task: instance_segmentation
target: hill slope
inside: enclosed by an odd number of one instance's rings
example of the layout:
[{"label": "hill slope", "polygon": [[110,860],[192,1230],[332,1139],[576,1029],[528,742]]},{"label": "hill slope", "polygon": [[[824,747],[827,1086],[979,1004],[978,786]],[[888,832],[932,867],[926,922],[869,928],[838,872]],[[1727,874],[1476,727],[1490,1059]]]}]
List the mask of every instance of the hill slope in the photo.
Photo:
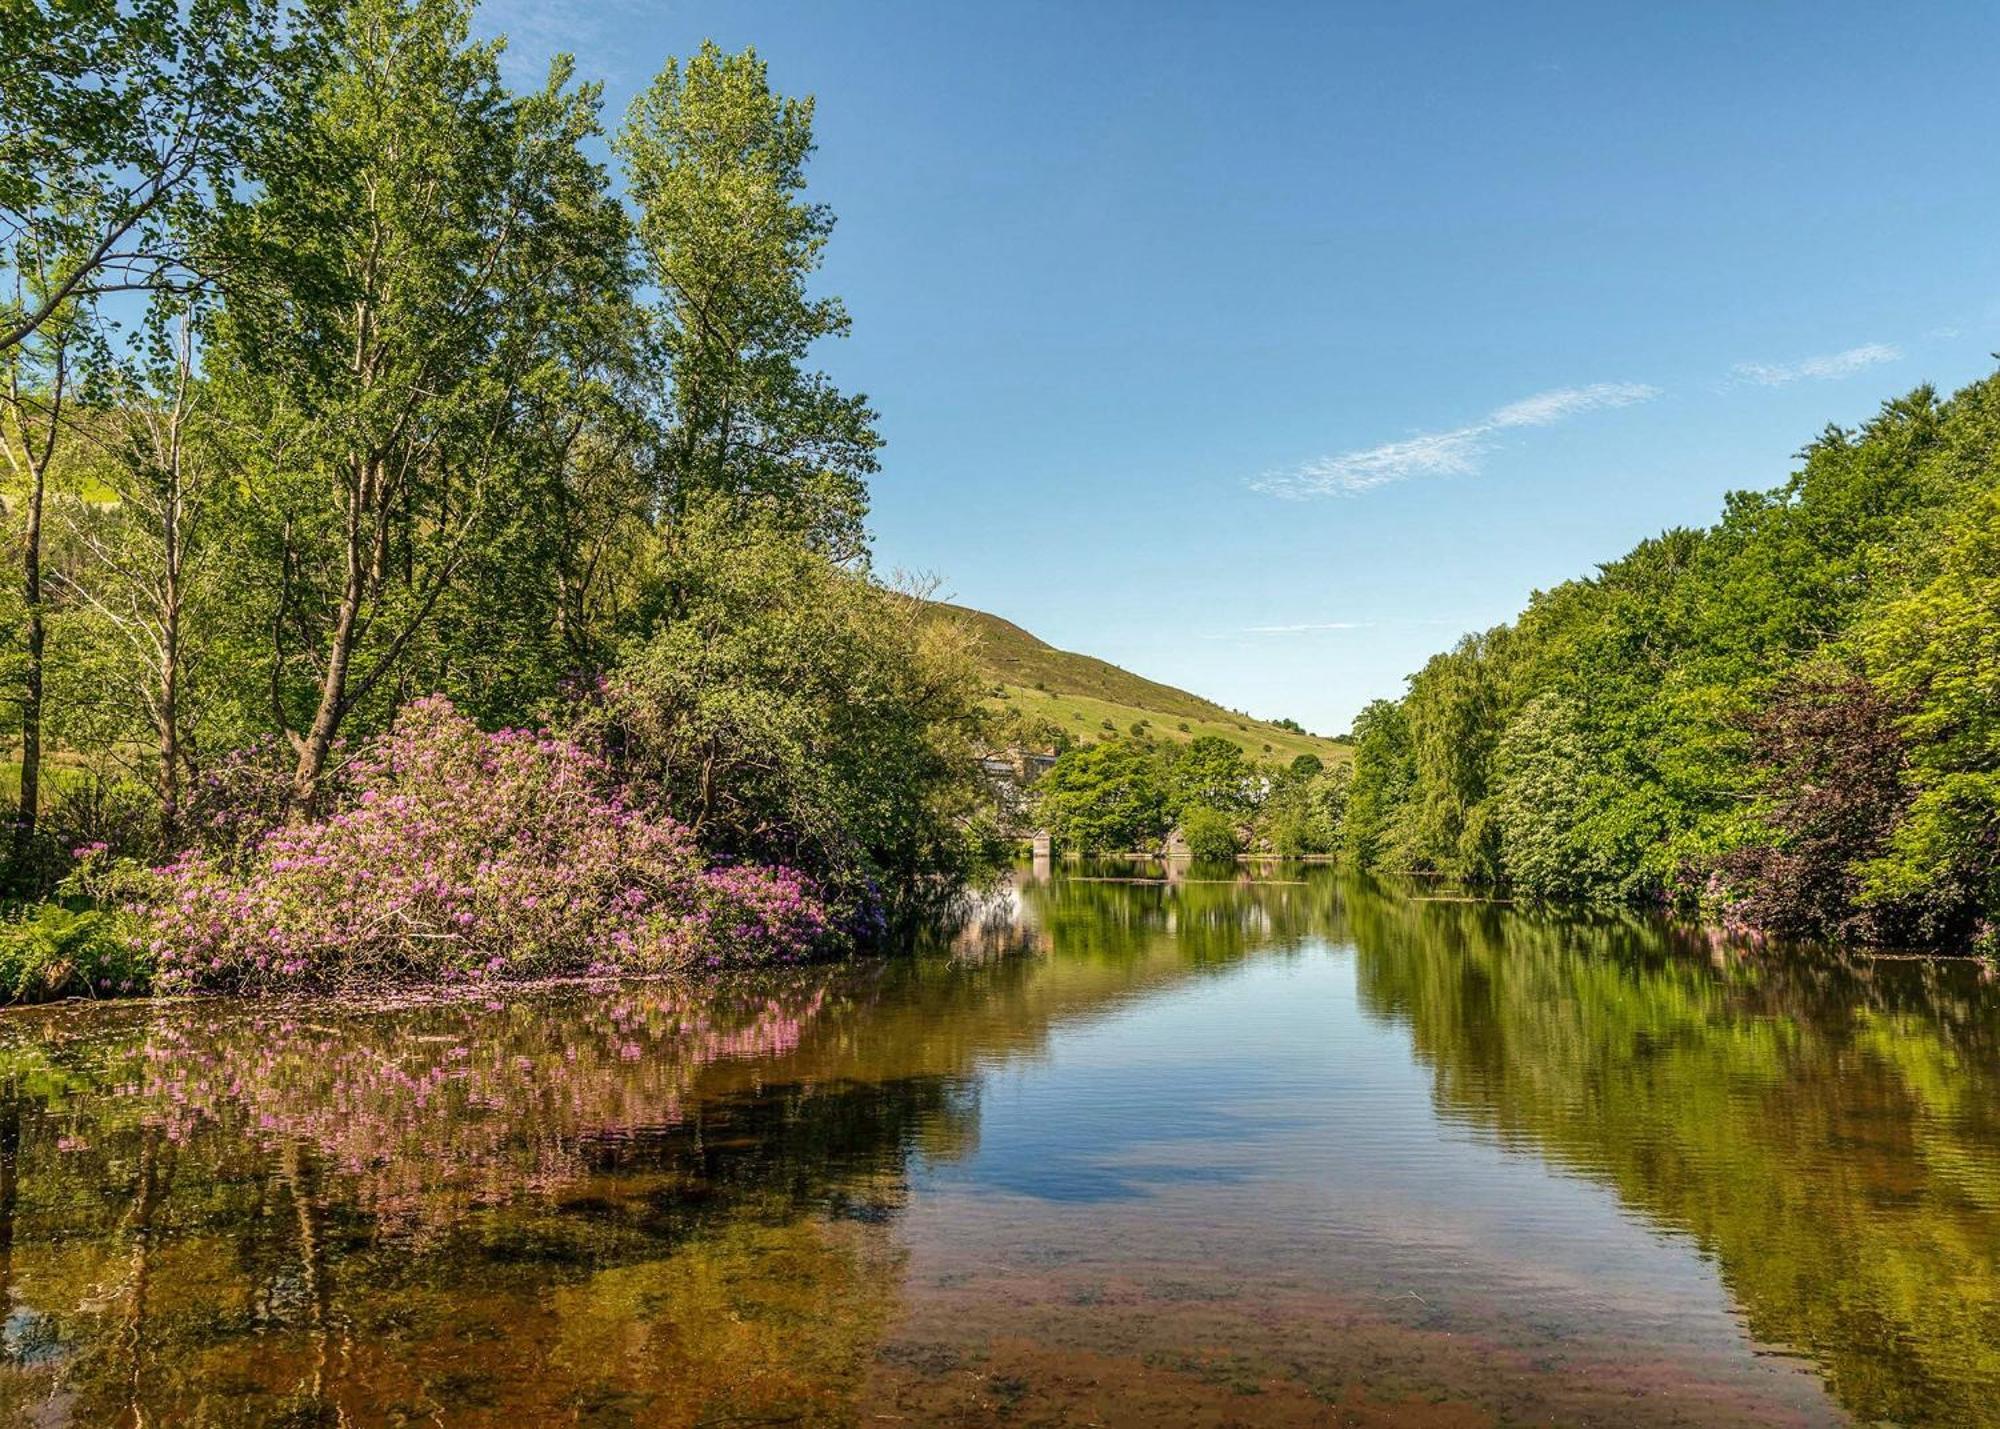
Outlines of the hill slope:
[{"label": "hill slope", "polygon": [[1026,719],[1045,718],[1084,742],[1104,737],[1107,719],[1121,737],[1142,720],[1150,737],[1185,741],[1201,735],[1217,735],[1241,746],[1252,758],[1270,760],[1311,752],[1330,763],[1347,761],[1349,746],[1252,719],[1184,690],[1142,677],[1096,657],[1057,649],[1006,619],[966,607],[937,603],[937,617],[964,624],[978,636],[980,657],[998,691],[992,703],[1015,710]]}]

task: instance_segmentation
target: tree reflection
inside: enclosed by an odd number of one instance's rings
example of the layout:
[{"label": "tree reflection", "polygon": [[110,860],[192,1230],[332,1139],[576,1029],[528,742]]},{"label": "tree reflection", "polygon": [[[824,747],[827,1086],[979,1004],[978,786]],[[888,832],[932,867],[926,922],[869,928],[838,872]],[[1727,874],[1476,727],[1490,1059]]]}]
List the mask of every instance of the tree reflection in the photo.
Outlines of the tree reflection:
[{"label": "tree reflection", "polygon": [[1869,1418],[1968,1422],[1985,1417],[2000,1374],[2000,1053],[1995,989],[1973,965],[1893,962],[1742,946],[1634,917],[1565,918],[1281,869],[1236,877],[1121,864],[1022,883],[911,959],[734,980],[713,988],[626,982],[525,992],[502,1001],[220,1003],[39,1010],[0,1021],[0,1420],[88,1425],[384,1422],[678,1424],[850,1418],[903,1290],[897,1224],[916,1168],[977,1149],[983,1074],[1004,1059],[1042,1054],[1054,1030],[1260,958],[1351,947],[1363,1008],[1407,1032],[1444,1115],[1612,1187],[1632,1209],[1698,1240],[1761,1340],[1814,1353],[1846,1407]]},{"label": "tree reflection", "polygon": [[1720,1270],[1757,1339],[1812,1352],[1847,1408],[1865,1418],[1962,1423],[1985,1421],[2000,1377],[2000,1028],[1993,993],[1977,966],[1740,947],[1631,916],[1582,920],[1474,905],[1427,903],[1356,893],[1347,907],[1365,1006],[1409,1028],[1417,1054],[1431,1066],[1440,1109],[1615,1186],[1628,1205],[1694,1236]]}]

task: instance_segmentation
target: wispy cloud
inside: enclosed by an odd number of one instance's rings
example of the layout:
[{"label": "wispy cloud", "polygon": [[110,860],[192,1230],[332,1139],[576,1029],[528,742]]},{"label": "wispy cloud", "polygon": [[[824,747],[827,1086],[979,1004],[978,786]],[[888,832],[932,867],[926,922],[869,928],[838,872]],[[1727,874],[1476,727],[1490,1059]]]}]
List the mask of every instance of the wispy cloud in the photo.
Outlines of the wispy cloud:
[{"label": "wispy cloud", "polygon": [[1314,459],[1289,470],[1269,474],[1251,483],[1254,490],[1289,498],[1358,494],[1388,484],[1418,476],[1474,474],[1492,447],[1494,434],[1512,429],[1547,426],[1588,411],[1632,405],[1659,396],[1659,389],[1643,383],[1607,382],[1541,392],[1500,407],[1471,425]]},{"label": "wispy cloud", "polygon": [[[561,51],[577,55],[582,79],[605,78],[607,70],[628,79],[641,79],[650,69],[634,69],[634,47],[619,42],[650,10],[645,0],[487,0],[478,8],[475,31],[488,36],[504,35],[509,43],[499,63],[509,79],[518,84],[540,83],[552,57]],[[656,69],[664,60],[664,54],[647,54],[646,62]]]},{"label": "wispy cloud", "polygon": [[1736,364],[1731,372],[1740,380],[1768,386],[1780,386],[1803,380],[1832,380],[1846,377],[1876,365],[1900,360],[1903,356],[1901,348],[1893,344],[1869,343],[1838,352],[1810,357],[1796,362],[1779,364],[1746,362]]},{"label": "wispy cloud", "polygon": [[1245,627],[1242,634],[1288,634],[1329,631],[1341,631],[1367,628],[1373,625],[1373,621],[1326,621]]}]

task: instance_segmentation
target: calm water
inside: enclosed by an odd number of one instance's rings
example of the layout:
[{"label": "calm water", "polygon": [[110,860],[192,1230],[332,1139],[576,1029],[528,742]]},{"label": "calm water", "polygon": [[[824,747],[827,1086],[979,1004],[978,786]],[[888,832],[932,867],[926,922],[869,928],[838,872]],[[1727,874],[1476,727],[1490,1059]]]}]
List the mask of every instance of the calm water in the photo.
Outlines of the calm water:
[{"label": "calm water", "polygon": [[2000,1423],[2000,991],[1977,966],[1749,952],[1635,920],[1580,921],[1364,887],[1315,869],[1236,881],[1030,877],[941,956],[693,989],[630,983],[416,1007],[291,1004],[46,1009],[0,1015],[0,1422],[56,1425],[340,1424],[1193,1423]]}]

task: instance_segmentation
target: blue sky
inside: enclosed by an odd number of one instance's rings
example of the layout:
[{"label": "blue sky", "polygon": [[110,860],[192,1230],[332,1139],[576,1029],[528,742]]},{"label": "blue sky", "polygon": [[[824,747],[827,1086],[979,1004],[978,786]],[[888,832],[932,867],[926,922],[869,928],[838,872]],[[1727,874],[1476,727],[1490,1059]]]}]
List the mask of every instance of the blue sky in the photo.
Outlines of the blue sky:
[{"label": "blue sky", "polygon": [[1966,5],[1368,5],[752,0],[500,0],[482,12],[524,68],[568,48],[617,113],[665,59],[708,38],[760,50],[781,90],[818,96],[813,192],[839,215],[823,283],[849,303],[855,335],[823,353],[837,382],[872,396],[888,443],[873,499],[878,564],[936,574],[952,597],[1012,618],[1038,634],[1237,706],[1332,733],[1461,632],[1509,618],[1533,590],[1582,573],[1665,526],[1711,521],[1725,490],[1782,481],[1795,451],[1827,422],[1853,423],[1921,380],[1949,389],[1990,371],[2000,340],[2000,6]]}]

